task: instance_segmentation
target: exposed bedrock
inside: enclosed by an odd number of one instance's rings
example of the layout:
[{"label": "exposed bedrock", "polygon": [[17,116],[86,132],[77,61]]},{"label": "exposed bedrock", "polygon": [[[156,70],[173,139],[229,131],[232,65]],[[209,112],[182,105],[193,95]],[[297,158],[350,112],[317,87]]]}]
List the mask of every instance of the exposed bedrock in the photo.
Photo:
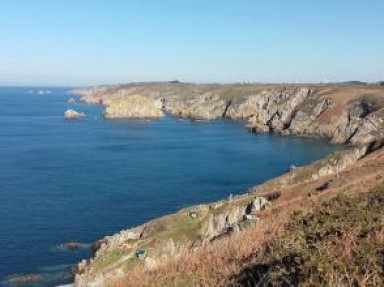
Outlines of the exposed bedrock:
[{"label": "exposed bedrock", "polygon": [[162,109],[163,105],[161,99],[154,99],[138,94],[133,95],[129,95],[121,99],[114,99],[110,101],[105,110],[104,117],[108,119],[135,119],[158,118],[164,116]]},{"label": "exposed bedrock", "polygon": [[188,118],[200,120],[209,120],[221,118],[225,116],[226,111],[228,103],[225,99],[221,98],[219,95],[208,92],[201,95],[198,95],[185,100],[178,98],[173,98],[167,99],[165,105],[166,111],[173,115],[185,118]]},{"label": "exposed bedrock", "polygon": [[64,112],[64,118],[70,120],[77,119],[85,117],[85,114],[83,112],[79,112],[71,109],[69,109]]},{"label": "exposed bedrock", "polygon": [[335,143],[343,143],[355,145],[364,144],[382,136],[384,123],[384,89],[380,87],[361,87],[314,85],[309,87],[294,85],[281,86],[277,85],[221,85],[170,83],[137,83],[125,85],[93,87],[73,92],[81,95],[81,100],[85,102],[102,104],[106,106],[105,116],[110,119],[121,118],[159,118],[165,112],[178,117],[200,120],[208,120],[224,118],[244,121],[247,127],[254,132],[275,132],[285,135],[294,135],[326,138]]},{"label": "exposed bedrock", "polygon": [[[269,205],[269,201],[262,197],[248,197],[220,201],[210,205],[199,205],[184,209],[174,214],[159,218],[137,227],[123,231],[112,236],[108,236],[96,243],[94,258],[89,261],[82,261],[77,267],[75,281],[75,286],[79,287],[98,286],[104,286],[113,278],[117,278],[140,266],[150,269],[168,258],[176,256],[182,252],[210,242],[222,236],[226,236],[258,223],[257,213]],[[138,256],[138,250],[143,250],[146,256]]]},{"label": "exposed bedrock", "polygon": [[281,90],[283,91],[265,90],[255,95],[250,96],[243,102],[238,105],[230,106],[227,112],[227,117],[234,119],[244,119],[248,121],[248,126],[258,132],[271,131],[281,131],[285,129],[290,125],[291,119],[297,110],[299,105],[303,103],[307,97],[311,94],[311,90],[307,88],[300,88],[293,91]]}]

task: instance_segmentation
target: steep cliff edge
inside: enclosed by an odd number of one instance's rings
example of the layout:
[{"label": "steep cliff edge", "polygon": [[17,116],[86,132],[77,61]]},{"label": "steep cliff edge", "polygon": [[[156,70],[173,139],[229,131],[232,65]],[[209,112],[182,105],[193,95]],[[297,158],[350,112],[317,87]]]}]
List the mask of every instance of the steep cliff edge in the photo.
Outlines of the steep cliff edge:
[{"label": "steep cliff edge", "polygon": [[309,86],[291,85],[221,85],[170,83],[136,83],[127,85],[94,87],[73,91],[81,96],[81,100],[87,103],[94,103],[106,105],[106,118],[156,118],[162,116],[164,111],[178,117],[202,120],[225,118],[244,121],[247,127],[254,132],[275,132],[285,135],[308,136],[325,138],[335,143],[342,143],[355,145],[364,144],[382,136],[384,124],[384,88],[377,86],[360,86],[314,85]]}]

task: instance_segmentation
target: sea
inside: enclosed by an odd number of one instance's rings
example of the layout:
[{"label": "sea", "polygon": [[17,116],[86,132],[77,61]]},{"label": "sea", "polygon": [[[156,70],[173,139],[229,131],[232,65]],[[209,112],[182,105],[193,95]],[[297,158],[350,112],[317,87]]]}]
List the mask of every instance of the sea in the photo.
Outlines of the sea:
[{"label": "sea", "polygon": [[[69,242],[81,242],[86,246],[99,239],[193,204],[207,203],[245,192],[251,187],[286,172],[291,165],[305,165],[343,147],[329,144],[324,141],[267,134],[252,134],[239,122],[220,120],[205,122],[179,119],[169,116],[154,121],[111,121],[103,119],[103,106],[82,104],[78,97],[69,93],[71,87],[0,87],[0,286],[11,286],[19,283],[20,276],[33,275],[38,281],[16,285],[38,287],[55,286],[72,282],[71,268],[83,258],[89,258],[93,252],[89,247],[72,251],[62,248],[61,244]],[[86,117],[78,120],[64,120],[63,113],[69,108],[86,113]],[[68,98],[75,98],[75,103],[68,103]]]}]

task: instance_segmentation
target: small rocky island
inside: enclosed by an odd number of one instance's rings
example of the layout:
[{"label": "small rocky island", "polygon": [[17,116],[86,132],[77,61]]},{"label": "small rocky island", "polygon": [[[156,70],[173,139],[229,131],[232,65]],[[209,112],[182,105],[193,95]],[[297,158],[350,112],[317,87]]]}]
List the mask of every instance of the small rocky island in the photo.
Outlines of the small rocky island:
[{"label": "small rocky island", "polygon": [[70,120],[77,119],[85,117],[85,114],[83,112],[79,112],[72,109],[69,109],[64,112],[64,118]]}]

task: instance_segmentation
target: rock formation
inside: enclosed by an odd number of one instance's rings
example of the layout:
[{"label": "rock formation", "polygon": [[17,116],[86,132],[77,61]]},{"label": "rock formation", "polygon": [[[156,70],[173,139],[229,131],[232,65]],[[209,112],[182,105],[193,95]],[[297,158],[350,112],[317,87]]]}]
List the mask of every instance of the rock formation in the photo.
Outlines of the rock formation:
[{"label": "rock formation", "polygon": [[77,119],[85,117],[85,114],[83,112],[79,112],[71,109],[67,109],[69,110],[65,111],[64,116],[65,119]]},{"label": "rock formation", "polygon": [[68,105],[69,104],[75,103],[75,99],[73,98],[68,98],[67,101]]},{"label": "rock formation", "polygon": [[[221,236],[227,236],[235,230],[239,231],[258,222],[257,212],[268,205],[268,201],[264,198],[253,197],[239,198],[228,201],[222,201],[209,205],[201,205],[181,210],[175,214],[163,217],[134,228],[122,231],[115,235],[106,237],[98,242],[94,258],[89,261],[79,263],[75,280],[75,287],[91,286],[103,286],[112,278],[124,275],[123,268],[131,270],[143,262],[146,268],[152,268],[164,259],[172,257],[182,252],[209,242]],[[141,259],[136,256],[137,250],[144,250],[147,256]],[[196,217],[189,216],[191,209],[196,213]]]},{"label": "rock formation", "polygon": [[60,250],[65,250],[74,251],[80,249],[87,249],[92,247],[92,244],[87,243],[75,242],[69,242],[61,244],[57,247]]},{"label": "rock formation", "polygon": [[119,99],[115,99],[110,101],[105,110],[104,117],[108,119],[135,119],[158,118],[164,115],[162,111],[162,103],[161,99],[152,99],[148,97],[137,94],[132,95]]},{"label": "rock formation", "polygon": [[163,116],[163,110],[170,114],[178,117],[201,120],[209,120],[221,118],[226,118],[244,121],[246,126],[253,132],[275,132],[285,135],[307,136],[325,138],[335,143],[343,143],[355,145],[365,144],[383,135],[384,119],[384,88],[374,85],[353,86],[321,85],[306,86],[290,85],[283,86],[275,85],[221,85],[170,83],[137,83],[125,85],[93,87],[72,92],[81,95],[81,101],[106,105],[105,117],[110,119],[123,118],[157,118]]}]

